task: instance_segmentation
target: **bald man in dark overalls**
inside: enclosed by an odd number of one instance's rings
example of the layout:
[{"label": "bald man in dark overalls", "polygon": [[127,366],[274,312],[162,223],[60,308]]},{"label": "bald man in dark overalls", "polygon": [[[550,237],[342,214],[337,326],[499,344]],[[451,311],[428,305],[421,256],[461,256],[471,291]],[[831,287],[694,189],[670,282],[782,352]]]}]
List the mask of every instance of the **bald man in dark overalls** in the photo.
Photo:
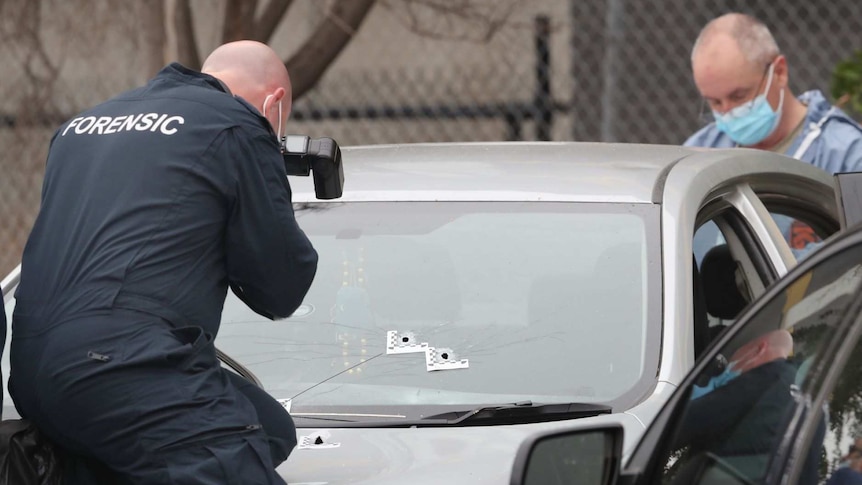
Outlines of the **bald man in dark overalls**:
[{"label": "bald man in dark overalls", "polygon": [[279,142],[291,105],[290,79],[279,57],[265,44],[244,41],[222,45],[209,56],[200,73],[172,63],[143,87],[124,93],[71,119],[55,132],[48,156],[41,209],[24,251],[11,346],[11,393],[18,410],[70,454],[104,463],[115,475],[111,482],[173,484],[284,483],[274,470],[296,444],[295,430],[287,413],[264,391],[221,368],[214,344],[228,287],[254,311],[271,319],[287,317],[300,305],[314,277],[318,255],[295,220]]}]

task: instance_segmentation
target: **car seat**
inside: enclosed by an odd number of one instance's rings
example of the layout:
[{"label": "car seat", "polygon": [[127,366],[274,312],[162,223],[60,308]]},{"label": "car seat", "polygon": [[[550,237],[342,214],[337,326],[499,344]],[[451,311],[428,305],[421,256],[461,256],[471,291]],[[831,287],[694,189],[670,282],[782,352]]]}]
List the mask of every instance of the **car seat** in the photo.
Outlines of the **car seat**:
[{"label": "car seat", "polygon": [[723,320],[734,320],[749,303],[749,298],[742,294],[736,281],[736,272],[738,264],[731,254],[729,247],[725,244],[721,244],[710,249],[703,258],[700,270],[708,314]]},{"label": "car seat", "polygon": [[[736,280],[736,275],[738,264],[731,254],[729,247],[725,244],[720,244],[710,249],[705,255],[701,264],[700,273],[707,313],[713,317],[722,320],[734,321],[749,302],[750,298],[741,292]],[[719,324],[708,327],[707,343],[713,340],[727,326]]]}]

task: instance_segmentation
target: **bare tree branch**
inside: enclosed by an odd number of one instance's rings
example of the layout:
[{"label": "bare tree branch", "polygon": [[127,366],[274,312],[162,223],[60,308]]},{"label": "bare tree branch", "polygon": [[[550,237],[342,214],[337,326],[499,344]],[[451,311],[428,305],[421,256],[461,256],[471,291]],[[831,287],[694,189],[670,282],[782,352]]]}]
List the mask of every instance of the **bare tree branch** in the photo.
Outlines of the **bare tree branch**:
[{"label": "bare tree branch", "polygon": [[374,4],[376,0],[337,0],[326,13],[326,17],[314,32],[285,64],[290,74],[293,88],[293,98],[297,99],[314,86],[335,59],[352,38]]},{"label": "bare tree branch", "polygon": [[257,0],[228,0],[225,10],[222,37],[222,42],[229,42],[246,39],[250,38],[254,27],[254,16],[257,5]]},{"label": "bare tree branch", "polygon": [[[518,7],[528,2],[526,0],[436,0],[383,0],[383,4],[413,32],[419,35],[436,39],[458,40],[484,43],[489,42],[500,29],[509,23],[509,19]],[[532,28],[532,24],[524,26]]]},{"label": "bare tree branch", "polygon": [[195,35],[193,13],[190,4],[190,0],[176,0],[174,16],[174,28],[177,39],[177,61],[186,66],[193,69],[200,69],[201,62]]},{"label": "bare tree branch", "polygon": [[293,0],[270,0],[264,8],[262,13],[255,23],[253,31],[252,39],[267,43],[269,42],[273,34],[293,2]]}]

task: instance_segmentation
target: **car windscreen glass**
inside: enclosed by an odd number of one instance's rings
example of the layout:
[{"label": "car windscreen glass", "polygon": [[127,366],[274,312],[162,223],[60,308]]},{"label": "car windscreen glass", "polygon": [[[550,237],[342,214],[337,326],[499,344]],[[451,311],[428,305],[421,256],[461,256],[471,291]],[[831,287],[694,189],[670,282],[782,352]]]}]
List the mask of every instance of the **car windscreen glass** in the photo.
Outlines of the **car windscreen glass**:
[{"label": "car windscreen glass", "polygon": [[654,383],[658,362],[661,293],[658,206],[642,204],[527,202],[358,202],[296,204],[297,218],[321,256],[316,278],[301,307],[288,319],[271,322],[253,313],[231,294],[226,301],[217,346],[254,372],[269,392],[279,399],[292,398],[291,413],[374,414],[376,409],[401,409],[397,415],[441,405],[464,407],[516,401],[606,403],[616,407],[634,404]]}]

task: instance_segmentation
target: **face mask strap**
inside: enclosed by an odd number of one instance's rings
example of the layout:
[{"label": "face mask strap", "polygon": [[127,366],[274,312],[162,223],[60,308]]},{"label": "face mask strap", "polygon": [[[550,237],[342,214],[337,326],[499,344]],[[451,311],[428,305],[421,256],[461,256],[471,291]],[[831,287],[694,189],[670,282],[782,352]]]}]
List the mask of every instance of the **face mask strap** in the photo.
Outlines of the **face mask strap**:
[{"label": "face mask strap", "polygon": [[[278,129],[276,133],[277,139],[280,141],[285,138],[282,134],[282,100],[278,100]],[[262,109],[263,116],[266,117],[267,113],[266,107],[268,102],[270,98],[275,96],[271,95],[267,95],[264,101]]]},{"label": "face mask strap", "polygon": [[738,371],[741,364],[746,364],[757,357],[759,353],[758,349],[756,346],[753,351],[749,350],[738,359],[729,363],[728,368],[732,368]]},{"label": "face mask strap", "polygon": [[770,64],[768,77],[767,80],[767,84],[763,93],[761,93],[765,96],[767,95],[770,88],[774,73],[775,62],[774,62]]},{"label": "face mask strap", "polygon": [[269,94],[271,95],[267,95],[263,103],[262,109],[262,113],[265,118],[267,115],[267,111],[266,107],[269,100],[273,95]]},{"label": "face mask strap", "polygon": [[780,92],[780,97],[778,106],[776,110],[775,111],[779,114],[779,116],[782,111],[783,107],[784,95],[785,90],[783,88]]},{"label": "face mask strap", "polygon": [[762,96],[767,97],[773,78],[775,64],[774,61],[769,65],[767,77],[767,83],[763,92],[756,94],[754,98],[746,102],[744,106],[753,107],[759,97]]},{"label": "face mask strap", "polygon": [[282,133],[282,100],[279,100],[278,105],[278,130],[276,134],[279,141],[281,141],[285,139],[285,137]]}]

